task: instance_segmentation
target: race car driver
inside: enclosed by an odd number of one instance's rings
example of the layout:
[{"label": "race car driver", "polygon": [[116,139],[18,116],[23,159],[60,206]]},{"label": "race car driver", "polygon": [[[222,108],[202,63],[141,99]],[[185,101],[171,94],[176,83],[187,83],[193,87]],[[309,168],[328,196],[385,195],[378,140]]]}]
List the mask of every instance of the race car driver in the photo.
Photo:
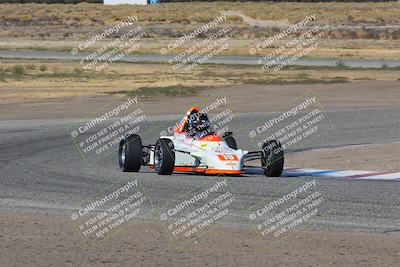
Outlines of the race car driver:
[{"label": "race car driver", "polygon": [[187,124],[187,129],[188,135],[194,138],[195,139],[200,139],[208,135],[212,134],[212,130],[211,123],[208,118],[207,114],[206,114],[199,112],[194,112],[189,116]]}]

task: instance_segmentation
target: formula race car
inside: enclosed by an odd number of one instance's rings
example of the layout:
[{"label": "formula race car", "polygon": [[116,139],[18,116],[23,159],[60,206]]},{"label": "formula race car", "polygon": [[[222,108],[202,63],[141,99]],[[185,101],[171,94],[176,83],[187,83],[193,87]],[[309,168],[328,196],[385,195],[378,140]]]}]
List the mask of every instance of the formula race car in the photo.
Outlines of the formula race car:
[{"label": "formula race car", "polygon": [[[217,175],[240,175],[244,174],[247,168],[262,168],[266,176],[278,177],[282,174],[284,162],[284,154],[282,146],[278,141],[272,140],[265,142],[261,151],[257,151],[251,152],[238,149],[236,142],[231,132],[227,132],[220,134],[212,131],[212,126],[208,117],[200,108],[193,107],[186,113],[184,117],[177,125],[174,130],[173,136],[161,136],[154,145],[143,145],[140,136],[133,134],[120,141],[118,157],[120,168],[125,172],[138,172],[142,166],[148,166],[160,175],[170,175],[173,173],[193,173]],[[245,166],[246,162],[259,160],[262,166]]]}]

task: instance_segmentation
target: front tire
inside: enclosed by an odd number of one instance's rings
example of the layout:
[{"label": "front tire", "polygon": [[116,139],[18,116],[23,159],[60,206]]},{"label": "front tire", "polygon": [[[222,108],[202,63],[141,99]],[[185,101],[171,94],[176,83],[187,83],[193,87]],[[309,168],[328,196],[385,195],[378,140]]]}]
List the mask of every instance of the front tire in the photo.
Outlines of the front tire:
[{"label": "front tire", "polygon": [[273,140],[272,140],[265,143],[264,143],[262,152],[261,153],[261,161],[262,165],[264,168],[264,173],[266,176],[273,177],[278,177],[282,175],[284,164],[284,152],[282,146],[279,141]]},{"label": "front tire", "polygon": [[154,163],[155,171],[160,175],[170,175],[173,173],[175,162],[175,155],[173,141],[169,139],[165,138],[161,138],[156,142],[154,150]]},{"label": "front tire", "polygon": [[118,157],[119,165],[123,172],[138,172],[142,164],[142,142],[140,136],[133,134],[120,141],[119,152]]}]

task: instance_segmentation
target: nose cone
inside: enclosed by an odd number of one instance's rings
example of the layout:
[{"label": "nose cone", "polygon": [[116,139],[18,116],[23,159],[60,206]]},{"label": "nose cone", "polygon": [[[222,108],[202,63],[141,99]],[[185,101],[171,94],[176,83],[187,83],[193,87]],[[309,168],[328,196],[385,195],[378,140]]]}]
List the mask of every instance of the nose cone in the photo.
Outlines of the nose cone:
[{"label": "nose cone", "polygon": [[214,170],[215,173],[222,174],[241,174],[243,163],[243,155],[244,155],[242,150],[232,150],[229,152],[225,153],[211,152],[205,153],[203,161],[207,164],[209,170]]}]

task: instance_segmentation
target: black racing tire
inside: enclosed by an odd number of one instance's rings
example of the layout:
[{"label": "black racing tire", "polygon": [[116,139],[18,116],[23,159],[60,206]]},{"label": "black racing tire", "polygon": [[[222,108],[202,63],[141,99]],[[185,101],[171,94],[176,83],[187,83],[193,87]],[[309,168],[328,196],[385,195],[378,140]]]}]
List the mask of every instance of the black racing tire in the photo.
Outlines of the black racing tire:
[{"label": "black racing tire", "polygon": [[236,150],[237,150],[237,144],[235,139],[232,135],[228,135],[223,137],[229,148]]},{"label": "black racing tire", "polygon": [[279,141],[274,140],[272,140],[265,143],[264,143],[262,152],[261,153],[261,163],[264,168],[264,173],[266,176],[273,177],[278,177],[282,175],[284,164],[284,152],[282,146]]},{"label": "black racing tire", "polygon": [[172,140],[165,138],[161,138],[156,142],[154,150],[154,167],[157,174],[162,175],[171,175],[173,172],[175,164],[175,154],[173,142]]},{"label": "black racing tire", "polygon": [[142,142],[140,136],[136,135],[137,134],[133,134],[120,141],[118,157],[119,165],[123,172],[138,172],[142,164]]}]

